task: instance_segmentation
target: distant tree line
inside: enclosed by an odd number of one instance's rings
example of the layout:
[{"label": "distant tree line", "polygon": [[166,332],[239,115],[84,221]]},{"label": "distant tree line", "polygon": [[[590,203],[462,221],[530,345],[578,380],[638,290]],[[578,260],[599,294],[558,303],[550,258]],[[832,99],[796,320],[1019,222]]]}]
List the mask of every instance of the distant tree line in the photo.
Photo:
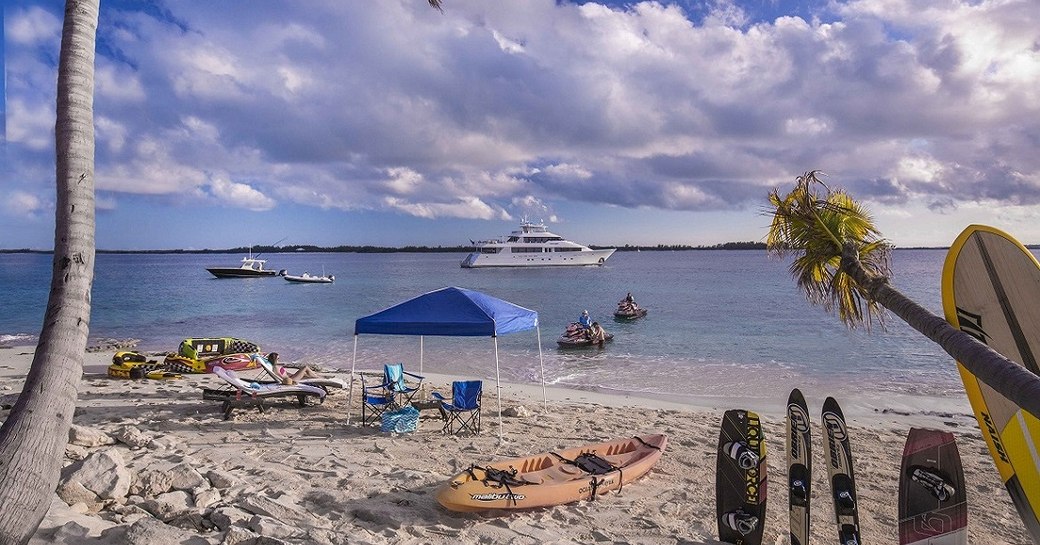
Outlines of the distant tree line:
[{"label": "distant tree line", "polygon": [[[359,246],[345,245],[330,247],[311,245],[293,245],[291,246],[265,246],[239,247],[224,249],[107,250],[101,248],[95,251],[99,254],[239,254],[251,252],[254,254],[289,253],[464,253],[472,251],[473,246],[424,246],[410,245],[399,247],[364,245]],[[743,242],[729,242],[712,245],[696,245],[670,244],[609,246],[591,245],[593,249],[616,248],[618,252],[639,251],[686,251],[709,250],[766,250],[765,242],[745,241]],[[53,253],[47,250],[24,249],[0,249],[0,254],[17,253]],[[948,247],[914,247],[900,249],[948,249]],[[1027,248],[1040,250],[1040,245],[1030,243]]]},{"label": "distant tree line", "polygon": [[[463,253],[472,251],[474,246],[423,246],[411,245],[396,247],[365,245],[358,246],[346,245],[327,247],[312,245],[238,247],[223,249],[160,249],[138,250],[114,250],[96,249],[97,254],[239,254],[252,252],[252,255],[278,253]],[[619,251],[677,251],[700,250],[766,250],[763,242],[729,242],[707,246],[699,246],[675,244],[608,246],[591,245],[593,249],[615,248]],[[0,253],[52,253],[47,250],[21,249],[0,249]]]}]

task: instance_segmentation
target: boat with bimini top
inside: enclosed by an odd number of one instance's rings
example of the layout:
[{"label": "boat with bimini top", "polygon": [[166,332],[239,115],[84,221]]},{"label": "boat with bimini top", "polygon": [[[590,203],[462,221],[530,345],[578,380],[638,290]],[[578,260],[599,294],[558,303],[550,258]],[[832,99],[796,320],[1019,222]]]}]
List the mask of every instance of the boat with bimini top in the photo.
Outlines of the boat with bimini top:
[{"label": "boat with bimini top", "polygon": [[285,270],[279,271],[263,268],[267,260],[257,259],[259,253],[255,258],[250,251],[247,257],[243,257],[239,266],[235,267],[208,267],[205,269],[218,278],[239,278],[272,277],[280,273],[284,275]]},{"label": "boat with bimini top", "polygon": [[561,236],[548,231],[544,223],[535,223],[523,218],[519,228],[503,239],[472,241],[476,249],[461,262],[462,268],[499,267],[578,266],[602,265],[616,250],[612,248],[595,250],[588,247],[565,239]]}]

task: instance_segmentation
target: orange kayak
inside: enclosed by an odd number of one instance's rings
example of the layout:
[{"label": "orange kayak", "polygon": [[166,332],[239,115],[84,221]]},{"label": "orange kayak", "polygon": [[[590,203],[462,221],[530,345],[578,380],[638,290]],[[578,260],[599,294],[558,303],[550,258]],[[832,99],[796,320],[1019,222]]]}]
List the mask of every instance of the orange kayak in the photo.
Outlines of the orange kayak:
[{"label": "orange kayak", "polygon": [[646,474],[660,458],[668,440],[662,433],[621,439],[492,463],[484,466],[474,466],[455,476],[438,490],[436,497],[438,502],[449,510],[465,512],[498,509],[524,509],[557,505],[591,499],[622,488],[626,484]]}]

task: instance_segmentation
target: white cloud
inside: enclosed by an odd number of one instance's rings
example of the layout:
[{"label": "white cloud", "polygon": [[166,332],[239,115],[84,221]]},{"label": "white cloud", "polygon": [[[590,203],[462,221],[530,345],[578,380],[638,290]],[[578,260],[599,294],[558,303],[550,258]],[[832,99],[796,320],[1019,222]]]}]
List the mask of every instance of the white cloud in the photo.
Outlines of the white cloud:
[{"label": "white cloud", "polygon": [[10,44],[27,45],[32,46],[55,41],[60,38],[62,23],[61,19],[53,14],[39,7],[34,6],[24,10],[8,9],[6,14],[5,35]]},{"label": "white cloud", "polygon": [[53,148],[54,136],[54,123],[55,115],[53,107],[42,103],[31,103],[20,97],[12,97],[7,106],[7,116],[6,137],[9,142],[20,144],[31,150],[39,151]]},{"label": "white cloud", "polygon": [[503,210],[489,205],[478,198],[461,199],[455,202],[439,203],[421,203],[409,202],[390,196],[384,198],[384,204],[390,209],[397,210],[413,216],[430,219],[439,218],[489,219],[510,219],[509,215]]},{"label": "white cloud", "polygon": [[3,208],[8,215],[18,218],[32,219],[52,212],[53,208],[53,203],[48,202],[36,195],[18,190],[9,193],[3,201]]},{"label": "white cloud", "polygon": [[218,178],[211,181],[208,188],[211,194],[218,198],[224,205],[255,211],[266,211],[274,208],[276,202],[250,185]]}]

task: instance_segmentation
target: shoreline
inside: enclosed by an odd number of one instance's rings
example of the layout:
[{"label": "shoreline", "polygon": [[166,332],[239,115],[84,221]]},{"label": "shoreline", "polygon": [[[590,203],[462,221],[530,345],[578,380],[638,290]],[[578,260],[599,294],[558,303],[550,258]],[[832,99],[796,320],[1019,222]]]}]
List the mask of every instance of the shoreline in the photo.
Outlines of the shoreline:
[{"label": "shoreline", "polygon": [[[302,407],[276,402],[265,412],[242,408],[228,422],[221,419],[218,403],[202,400],[199,388],[219,385],[213,375],[191,375],[168,381],[110,379],[104,373],[114,351],[86,353],[75,423],[112,440],[93,446],[69,445],[66,473],[88,458],[115,451],[124,462],[130,490],[119,498],[56,502],[31,543],[147,543],[162,531],[185,543],[239,543],[263,536],[275,543],[453,544],[458,543],[632,543],[717,545],[714,494],[715,449],[722,412],[745,402],[735,397],[701,398],[702,406],[666,400],[546,386],[549,410],[543,413],[541,385],[502,383],[502,406],[520,414],[503,418],[505,441],[499,441],[494,384],[485,378],[482,431],[478,436],[441,435],[439,417],[423,411],[418,432],[398,435],[347,424],[347,392],[331,393],[323,404]],[[956,434],[968,483],[970,543],[1029,543],[970,414],[929,410],[927,401],[859,402],[839,399],[847,415],[859,487],[862,534],[868,542],[896,542],[898,466],[906,433],[910,426],[936,427]],[[670,443],[661,461],[648,475],[598,500],[504,514],[458,514],[443,509],[432,499],[437,488],[451,476],[473,464],[649,432],[667,433]],[[766,435],[770,491],[763,543],[785,543],[787,528],[783,400],[772,406],[746,406],[762,415]],[[823,400],[810,395],[815,449],[811,545],[832,543],[835,531],[817,413]],[[0,396],[6,404],[16,396],[33,355],[33,346],[0,350]],[[427,373],[424,384],[443,392],[455,376]],[[170,484],[170,475],[189,474],[192,486]]]},{"label": "shoreline", "polygon": [[[762,414],[782,418],[786,410],[786,398],[725,394],[713,395],[685,395],[605,389],[598,387],[564,386],[545,384],[545,396],[549,402],[587,402],[614,408],[635,407],[666,410],[722,411],[737,407],[744,407]],[[812,413],[814,407],[821,407],[825,398],[833,394],[841,404],[845,415],[848,419],[894,416],[940,419],[965,418],[975,422],[970,404],[963,394],[953,397],[874,391],[856,398],[825,392],[819,392],[801,387]],[[23,376],[31,363],[35,347],[30,345],[0,346],[0,379]],[[113,349],[88,352],[84,362],[84,374],[105,376]],[[525,398],[540,402],[542,398],[542,386],[537,383],[522,383],[502,381],[503,392],[515,391]],[[430,372],[423,372],[427,380],[447,384],[454,380],[480,379],[494,382],[494,373],[477,376]],[[328,372],[349,377],[349,369],[338,368]],[[14,357],[11,362],[4,361],[4,350],[10,350]],[[95,362],[94,354],[104,354],[105,358]],[[360,368],[357,371],[374,371]]]}]

